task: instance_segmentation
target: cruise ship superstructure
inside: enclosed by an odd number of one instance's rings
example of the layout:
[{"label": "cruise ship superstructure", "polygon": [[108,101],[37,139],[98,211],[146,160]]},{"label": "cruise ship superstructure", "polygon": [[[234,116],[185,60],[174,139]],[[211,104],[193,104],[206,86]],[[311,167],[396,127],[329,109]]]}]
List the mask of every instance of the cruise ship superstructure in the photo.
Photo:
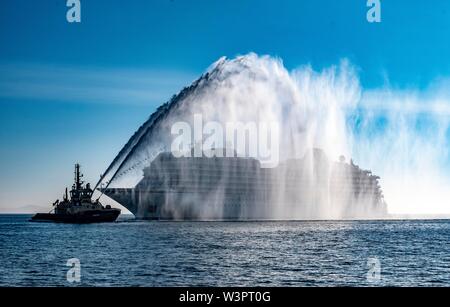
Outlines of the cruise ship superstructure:
[{"label": "cruise ship superstructure", "polygon": [[111,188],[103,189],[104,193],[131,211],[137,218],[148,219],[158,219],[245,220],[262,220],[271,219],[295,220],[308,219],[345,219],[376,218],[386,216],[386,206],[379,183],[379,177],[366,170],[362,170],[351,161],[347,164],[342,156],[340,162],[330,162],[321,149],[311,149],[300,159],[287,160],[273,168],[263,168],[258,160],[253,158],[215,156],[211,157],[175,157],[171,152],[161,152],[143,171],[143,177],[134,188]]}]

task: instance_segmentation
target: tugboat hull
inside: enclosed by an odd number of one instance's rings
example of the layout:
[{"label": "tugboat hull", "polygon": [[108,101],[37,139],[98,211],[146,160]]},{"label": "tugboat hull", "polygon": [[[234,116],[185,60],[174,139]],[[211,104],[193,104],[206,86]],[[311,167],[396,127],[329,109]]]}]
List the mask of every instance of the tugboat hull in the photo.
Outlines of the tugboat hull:
[{"label": "tugboat hull", "polygon": [[77,213],[78,214],[60,214],[42,213],[38,213],[34,215],[31,219],[31,221],[38,222],[51,222],[68,223],[81,224],[90,223],[113,222],[116,220],[120,213],[120,209],[112,209],[110,210],[95,210]]}]

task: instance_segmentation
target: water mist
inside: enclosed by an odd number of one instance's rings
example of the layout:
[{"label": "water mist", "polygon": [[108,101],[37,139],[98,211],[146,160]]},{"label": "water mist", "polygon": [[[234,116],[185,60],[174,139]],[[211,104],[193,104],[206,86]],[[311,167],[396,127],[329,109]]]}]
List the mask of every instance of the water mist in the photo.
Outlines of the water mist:
[{"label": "water mist", "polygon": [[[443,170],[448,157],[447,153],[449,120],[436,113],[407,108],[410,104],[422,106],[421,97],[387,91],[364,91],[354,70],[347,60],[317,73],[309,65],[288,72],[281,60],[273,57],[249,54],[230,60],[223,58],[214,63],[203,76],[159,108],[136,132],[121,151],[103,176],[103,184],[108,183],[110,188],[133,188],[143,177],[143,171],[162,152],[170,151],[173,138],[171,127],[181,121],[193,124],[193,114],[201,114],[204,121],[218,122],[224,126],[230,122],[278,122],[280,127],[279,148],[280,170],[287,161],[311,160],[310,171],[305,166],[305,176],[312,176],[310,181],[318,183],[318,177],[325,188],[318,189],[313,185],[309,190],[316,200],[319,194],[320,204],[313,208],[287,205],[285,187],[290,184],[287,166],[285,173],[273,175],[281,187],[270,195],[270,207],[261,210],[268,212],[266,216],[276,218],[290,216],[294,218],[328,218],[337,219],[351,216],[347,204],[348,199],[338,200],[332,199],[329,188],[332,169],[314,170],[314,156],[308,155],[313,148],[320,148],[329,161],[337,161],[341,155],[365,169],[369,169],[381,177],[381,184],[390,212],[414,213],[443,212],[448,195],[448,178]],[[209,191],[207,199],[202,200],[210,204],[210,212],[198,212],[199,217],[210,218],[220,217],[225,200],[221,182],[228,182],[226,177],[220,178],[215,190]],[[183,201],[166,199],[167,207],[187,206],[190,201],[187,194]],[[249,156],[261,160],[257,155],[251,155],[233,148],[238,156]],[[201,179],[188,172],[179,176],[191,178],[193,182]],[[429,102],[430,107],[436,104],[437,100]],[[434,199],[430,199],[430,190]]]}]

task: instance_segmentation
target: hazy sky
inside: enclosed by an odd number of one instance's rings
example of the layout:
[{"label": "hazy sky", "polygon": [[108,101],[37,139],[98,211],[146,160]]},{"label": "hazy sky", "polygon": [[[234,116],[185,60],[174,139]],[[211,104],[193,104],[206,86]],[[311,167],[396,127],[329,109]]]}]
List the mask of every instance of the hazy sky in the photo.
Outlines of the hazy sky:
[{"label": "hazy sky", "polygon": [[280,57],[289,69],[308,64],[317,70],[337,63],[344,57],[359,69],[358,73],[365,88],[378,88],[388,84],[393,88],[426,88],[436,80],[450,78],[450,1],[382,0],[382,23],[371,24],[366,21],[366,0],[265,1],[261,0],[129,0],[81,0],[82,22],[70,25],[66,20],[66,0],[1,0],[0,7],[0,212],[31,205],[45,207],[63,192],[64,187],[71,184],[73,163],[79,161],[85,169],[87,179],[94,183],[132,134],[158,106],[204,71],[210,64],[222,56],[232,57],[250,52]]}]

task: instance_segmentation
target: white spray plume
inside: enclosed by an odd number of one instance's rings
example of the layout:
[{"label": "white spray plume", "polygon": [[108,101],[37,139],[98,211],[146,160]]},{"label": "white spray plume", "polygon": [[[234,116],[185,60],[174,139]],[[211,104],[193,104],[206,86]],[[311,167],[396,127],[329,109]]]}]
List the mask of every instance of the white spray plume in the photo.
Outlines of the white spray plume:
[{"label": "white spray plume", "polygon": [[371,90],[364,92],[361,100],[358,120],[353,129],[353,141],[352,151],[355,157],[362,165],[373,170],[381,176],[380,181],[388,203],[389,212],[397,214],[450,214],[450,168],[449,160],[450,96],[440,89],[441,85],[434,85],[429,89],[422,92],[415,90],[395,90],[391,89]]},{"label": "white spray plume", "polygon": [[[234,121],[246,122],[273,121],[280,123],[280,160],[302,157],[309,148],[317,147],[323,149],[331,160],[337,160],[341,153],[348,158],[352,157],[362,168],[369,169],[381,177],[381,184],[390,213],[450,213],[450,197],[448,163],[449,100],[442,91],[437,97],[429,97],[412,92],[398,92],[386,89],[365,91],[361,86],[354,68],[345,60],[338,65],[316,72],[308,65],[289,72],[280,59],[251,53],[231,60],[222,58],[211,66],[203,76],[181,92],[168,103],[160,107],[130,140],[107,170],[103,181],[111,181],[111,187],[133,187],[142,177],[142,171],[161,151],[169,151],[171,142],[170,127],[177,121],[193,122],[192,114],[201,113],[204,120],[224,123]],[[446,116],[438,113],[447,111]]]}]

